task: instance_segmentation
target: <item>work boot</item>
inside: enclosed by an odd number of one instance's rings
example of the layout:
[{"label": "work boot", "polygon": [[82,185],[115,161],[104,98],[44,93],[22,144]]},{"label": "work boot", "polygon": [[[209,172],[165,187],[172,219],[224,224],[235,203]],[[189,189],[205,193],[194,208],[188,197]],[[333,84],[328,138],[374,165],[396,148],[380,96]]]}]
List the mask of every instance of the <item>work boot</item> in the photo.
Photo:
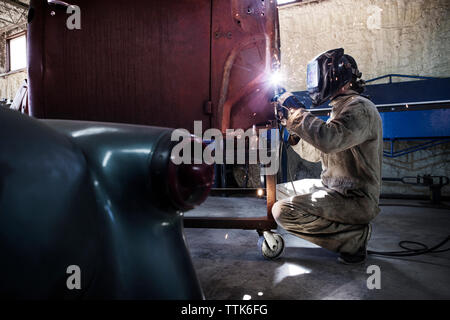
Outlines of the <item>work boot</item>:
[{"label": "work boot", "polygon": [[372,228],[370,224],[368,224],[368,230],[365,242],[361,248],[359,248],[357,252],[353,254],[344,253],[340,253],[340,255],[337,260],[341,263],[348,265],[357,265],[362,264],[366,261],[367,255],[367,246],[371,236]]}]

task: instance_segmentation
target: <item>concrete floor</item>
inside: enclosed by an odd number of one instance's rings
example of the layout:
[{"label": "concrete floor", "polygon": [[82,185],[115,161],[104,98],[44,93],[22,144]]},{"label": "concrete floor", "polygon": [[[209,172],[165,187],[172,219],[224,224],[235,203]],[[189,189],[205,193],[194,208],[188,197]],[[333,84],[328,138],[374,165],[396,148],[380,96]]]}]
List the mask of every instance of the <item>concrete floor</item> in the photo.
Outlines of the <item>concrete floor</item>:
[{"label": "concrete floor", "polygon": [[[337,263],[335,254],[289,234],[279,229],[286,242],[286,248],[282,257],[275,261],[269,261],[263,258],[257,245],[258,236],[255,231],[214,229],[186,229],[185,234],[195,267],[205,295],[206,299],[238,299],[249,298],[253,300],[262,299],[450,299],[450,252],[423,255],[414,257],[394,258],[370,256],[364,266],[348,266]],[[450,210],[397,206],[382,206],[382,211],[373,223],[372,239],[369,244],[369,249],[383,251],[399,251],[397,243],[402,240],[410,240],[422,242],[431,246],[441,241],[450,233]],[[265,214],[265,200],[256,198],[224,197],[210,197],[202,206],[186,214],[186,216],[240,216],[257,217]],[[368,265],[378,265],[381,271],[381,289],[367,289],[367,269]],[[420,204],[420,201],[383,200],[382,203]]]}]

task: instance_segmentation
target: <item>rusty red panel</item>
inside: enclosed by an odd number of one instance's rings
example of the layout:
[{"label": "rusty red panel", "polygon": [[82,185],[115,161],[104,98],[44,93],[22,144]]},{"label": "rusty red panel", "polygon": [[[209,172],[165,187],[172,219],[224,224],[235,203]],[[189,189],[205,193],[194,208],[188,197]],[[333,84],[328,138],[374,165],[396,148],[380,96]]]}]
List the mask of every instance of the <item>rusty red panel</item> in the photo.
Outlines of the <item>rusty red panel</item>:
[{"label": "rusty red panel", "polygon": [[[204,104],[209,101],[210,65],[210,0],[149,1],[145,0],[73,0],[67,1],[81,8],[81,30],[67,30],[66,25],[67,15],[64,8],[47,5],[45,0],[31,1],[31,6],[36,8],[34,20],[30,23],[31,35],[41,37],[38,41],[30,39],[30,75],[32,102],[32,114],[38,117],[110,121],[185,128],[192,129],[193,120],[201,120],[209,126],[210,116],[204,113]],[[42,45],[43,56],[35,50]],[[32,29],[42,29],[39,34]],[[43,95],[39,98],[33,99],[37,95]],[[37,92],[34,87],[42,89]]]},{"label": "rusty red panel", "polygon": [[133,123],[192,129],[194,120],[203,120],[203,130],[211,126],[224,130],[228,128],[247,128],[255,124],[265,123],[273,117],[273,110],[269,102],[274,90],[267,82],[279,55],[278,34],[278,16],[275,0],[176,0],[168,1],[146,0],[74,0],[66,1],[81,7],[81,30],[67,30],[66,24],[67,15],[64,8],[48,5],[46,0],[31,0],[31,6],[34,10],[34,16],[29,26],[29,85],[31,114],[35,117],[92,120]]},{"label": "rusty red panel", "polygon": [[246,129],[255,124],[263,124],[275,117],[270,101],[274,93],[274,88],[270,82],[271,76],[279,63],[279,46],[278,13],[275,0],[215,0],[213,4],[212,43],[212,99],[215,113],[214,120],[214,126],[224,131],[229,128],[239,128]]}]

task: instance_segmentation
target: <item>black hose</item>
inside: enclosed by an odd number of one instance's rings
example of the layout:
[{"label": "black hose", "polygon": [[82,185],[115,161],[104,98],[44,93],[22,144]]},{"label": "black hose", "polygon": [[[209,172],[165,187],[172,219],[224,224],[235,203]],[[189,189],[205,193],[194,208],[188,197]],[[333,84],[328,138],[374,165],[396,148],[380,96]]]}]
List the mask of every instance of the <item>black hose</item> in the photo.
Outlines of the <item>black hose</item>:
[{"label": "black hose", "polygon": [[286,157],[287,169],[290,181],[295,195],[297,195],[297,194],[294,183],[292,174],[291,173],[289,165],[288,153],[288,149],[285,142],[284,143],[283,134],[282,128],[279,127],[280,137],[281,142],[280,159],[281,161],[282,153],[283,148],[287,156]]},{"label": "black hose", "polygon": [[435,206],[430,204],[430,205],[411,204],[393,203],[380,203],[379,206],[402,206],[407,207],[426,208],[435,209],[446,210],[450,210],[450,206],[444,205],[437,205]]},{"label": "black hose", "polygon": [[[415,256],[424,254],[429,253],[438,253],[445,252],[450,250],[449,248],[442,250],[435,250],[441,247],[445,244],[450,240],[450,234],[441,242],[432,248],[428,248],[428,246],[420,242],[404,240],[399,242],[398,244],[400,248],[404,249],[403,251],[381,252],[379,251],[367,250],[368,254],[385,256],[398,257]],[[449,210],[449,207],[445,206],[441,207],[437,207],[425,205],[404,204],[394,203],[380,203],[379,206],[399,206],[412,207],[423,208],[442,209]],[[417,249],[411,248],[406,246],[406,244],[410,244],[415,245],[422,248]]]},{"label": "black hose", "polygon": [[[400,241],[398,245],[405,250],[401,251],[381,252],[379,251],[367,250],[367,254],[386,256],[398,257],[415,256],[424,254],[429,253],[439,253],[443,252],[450,251],[450,248],[445,249],[441,250],[435,250],[446,244],[450,239],[450,235],[438,244],[430,248],[426,245],[422,243],[413,241]],[[406,244],[413,244],[422,248],[415,248],[407,247]]]}]

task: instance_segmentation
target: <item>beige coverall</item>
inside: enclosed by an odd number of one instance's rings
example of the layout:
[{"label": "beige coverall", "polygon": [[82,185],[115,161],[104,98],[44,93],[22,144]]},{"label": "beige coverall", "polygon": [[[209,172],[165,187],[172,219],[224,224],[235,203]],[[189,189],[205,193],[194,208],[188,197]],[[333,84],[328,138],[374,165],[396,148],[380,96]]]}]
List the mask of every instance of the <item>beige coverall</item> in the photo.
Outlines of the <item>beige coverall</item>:
[{"label": "beige coverall", "polygon": [[374,104],[354,91],[350,90],[330,102],[332,109],[329,120],[325,122],[304,109],[297,109],[287,121],[287,128],[290,133],[299,136],[302,140],[292,148],[305,160],[313,162],[321,161],[322,165],[321,179],[306,179],[294,182],[297,193],[295,197],[290,183],[277,185],[277,201],[271,210],[278,224],[288,231],[322,247],[336,252],[352,254],[356,253],[365,243],[368,232],[368,224],[380,211],[378,207],[381,184],[381,173],[383,146],[381,118]]}]

